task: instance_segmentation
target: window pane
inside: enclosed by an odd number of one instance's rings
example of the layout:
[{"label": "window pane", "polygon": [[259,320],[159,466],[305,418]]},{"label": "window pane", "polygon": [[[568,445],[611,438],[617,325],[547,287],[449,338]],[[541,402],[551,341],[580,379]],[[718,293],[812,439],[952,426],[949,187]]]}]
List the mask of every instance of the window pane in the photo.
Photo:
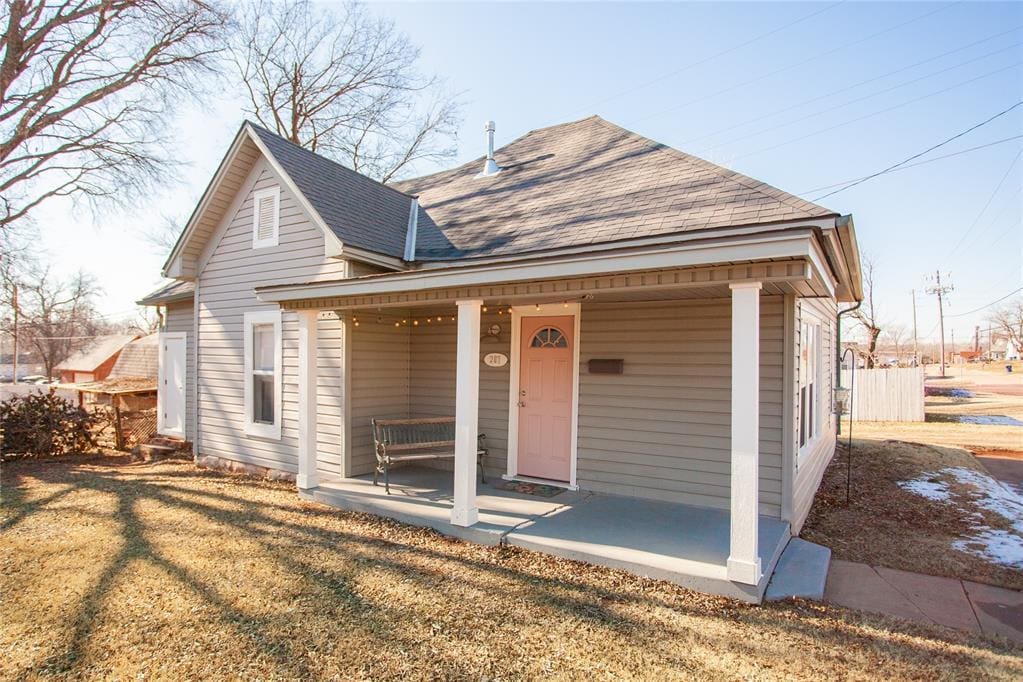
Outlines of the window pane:
[{"label": "window pane", "polygon": [[259,423],[274,424],[274,380],[273,376],[260,375],[252,375],[253,387],[253,421]]},{"label": "window pane", "polygon": [[568,346],[566,338],[560,330],[552,327],[546,327],[536,332],[530,344],[534,348],[567,348]]},{"label": "window pane", "polygon": [[273,325],[253,325],[253,370],[273,371],[274,367],[274,340]]}]

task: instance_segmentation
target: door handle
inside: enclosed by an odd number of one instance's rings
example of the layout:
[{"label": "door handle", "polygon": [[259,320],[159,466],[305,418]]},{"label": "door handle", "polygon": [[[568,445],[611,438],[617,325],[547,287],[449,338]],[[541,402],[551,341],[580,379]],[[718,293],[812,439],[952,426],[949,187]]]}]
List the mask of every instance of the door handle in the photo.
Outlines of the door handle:
[{"label": "door handle", "polygon": [[525,407],[525,402],[523,401],[519,401],[518,404],[519,407]]}]

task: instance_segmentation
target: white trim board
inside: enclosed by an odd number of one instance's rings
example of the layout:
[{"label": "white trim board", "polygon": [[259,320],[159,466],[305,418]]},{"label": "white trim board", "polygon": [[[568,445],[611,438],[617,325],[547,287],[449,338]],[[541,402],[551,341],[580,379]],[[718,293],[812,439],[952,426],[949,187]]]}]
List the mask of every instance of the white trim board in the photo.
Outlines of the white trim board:
[{"label": "white trim board", "polygon": [[[521,322],[523,317],[550,316],[570,316],[574,317],[573,344],[573,387],[570,453],[570,475],[567,488],[577,489],[578,437],[579,382],[580,366],[580,340],[581,304],[576,302],[565,304],[545,304],[511,307],[511,333],[508,422],[507,472],[501,478],[528,480],[519,476],[517,471],[518,439],[518,401],[521,353]],[[565,483],[560,481],[550,481],[550,483]]]}]

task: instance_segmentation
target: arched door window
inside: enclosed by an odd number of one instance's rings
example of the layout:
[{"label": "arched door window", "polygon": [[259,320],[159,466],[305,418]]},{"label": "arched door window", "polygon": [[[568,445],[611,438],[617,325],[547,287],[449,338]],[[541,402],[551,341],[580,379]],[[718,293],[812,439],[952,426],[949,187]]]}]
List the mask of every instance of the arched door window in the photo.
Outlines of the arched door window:
[{"label": "arched door window", "polygon": [[554,327],[543,327],[535,333],[530,344],[531,348],[567,348],[568,344],[567,339],[561,331]]}]

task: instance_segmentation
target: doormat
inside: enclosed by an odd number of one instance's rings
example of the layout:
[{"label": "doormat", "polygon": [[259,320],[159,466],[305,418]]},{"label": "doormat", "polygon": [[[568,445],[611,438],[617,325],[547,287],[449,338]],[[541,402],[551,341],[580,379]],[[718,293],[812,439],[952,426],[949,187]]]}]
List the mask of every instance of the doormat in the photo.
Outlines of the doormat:
[{"label": "doormat", "polygon": [[521,481],[505,481],[494,486],[496,489],[543,497],[552,497],[560,493],[565,491],[565,488],[550,485]]}]

